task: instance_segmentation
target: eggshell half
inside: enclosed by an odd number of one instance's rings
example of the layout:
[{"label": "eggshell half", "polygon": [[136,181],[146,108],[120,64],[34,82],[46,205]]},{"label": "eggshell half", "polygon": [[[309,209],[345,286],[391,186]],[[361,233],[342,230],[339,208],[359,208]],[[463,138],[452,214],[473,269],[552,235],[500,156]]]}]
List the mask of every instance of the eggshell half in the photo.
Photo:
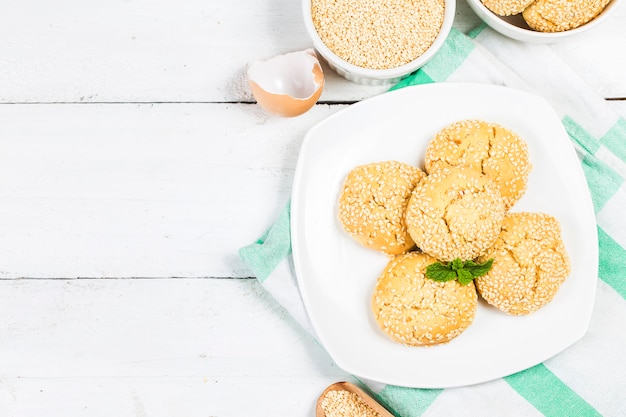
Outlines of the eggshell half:
[{"label": "eggshell half", "polygon": [[256,62],[248,68],[248,80],[253,95],[261,107],[270,113],[285,117],[293,117],[301,115],[313,107],[318,100],[322,92],[324,83],[324,77],[320,63],[313,49],[302,50],[277,56],[265,61]]}]

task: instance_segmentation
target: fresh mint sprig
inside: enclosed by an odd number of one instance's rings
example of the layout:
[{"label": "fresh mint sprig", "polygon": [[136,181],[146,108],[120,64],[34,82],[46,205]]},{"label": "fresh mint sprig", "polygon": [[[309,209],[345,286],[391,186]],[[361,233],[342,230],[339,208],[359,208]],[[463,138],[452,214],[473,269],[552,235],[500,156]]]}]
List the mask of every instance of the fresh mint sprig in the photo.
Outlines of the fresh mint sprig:
[{"label": "fresh mint sprig", "polygon": [[477,263],[471,260],[464,261],[459,258],[455,258],[452,262],[447,263],[437,262],[426,267],[426,276],[429,278],[439,282],[444,282],[457,279],[460,284],[465,285],[469,284],[474,279],[486,275],[492,267],[493,263],[493,259],[490,259],[482,263]]}]

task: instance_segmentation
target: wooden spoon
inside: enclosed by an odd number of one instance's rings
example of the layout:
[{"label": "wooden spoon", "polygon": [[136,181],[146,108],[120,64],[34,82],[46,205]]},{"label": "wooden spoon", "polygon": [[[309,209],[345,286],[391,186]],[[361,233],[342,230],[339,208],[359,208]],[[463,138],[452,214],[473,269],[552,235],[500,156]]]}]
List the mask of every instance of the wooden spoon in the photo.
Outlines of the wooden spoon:
[{"label": "wooden spoon", "polygon": [[322,401],[328,392],[334,390],[343,390],[354,393],[360,397],[368,406],[379,413],[381,417],[395,417],[372,397],[363,390],[351,383],[343,381],[335,383],[327,387],[317,400],[316,411],[316,417],[325,417],[325,413],[321,405]]}]

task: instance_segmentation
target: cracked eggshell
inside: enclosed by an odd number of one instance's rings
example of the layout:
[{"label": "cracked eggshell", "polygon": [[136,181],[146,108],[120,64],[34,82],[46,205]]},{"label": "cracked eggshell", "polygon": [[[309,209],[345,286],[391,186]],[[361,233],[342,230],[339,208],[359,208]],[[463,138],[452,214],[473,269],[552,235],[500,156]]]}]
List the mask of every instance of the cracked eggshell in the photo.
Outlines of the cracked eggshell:
[{"label": "cracked eggshell", "polygon": [[261,107],[270,113],[285,117],[293,117],[301,115],[313,107],[318,100],[322,92],[324,83],[324,75],[319,61],[313,49],[302,50],[277,56],[265,61],[254,62],[249,68],[247,73],[249,84],[253,95]]}]

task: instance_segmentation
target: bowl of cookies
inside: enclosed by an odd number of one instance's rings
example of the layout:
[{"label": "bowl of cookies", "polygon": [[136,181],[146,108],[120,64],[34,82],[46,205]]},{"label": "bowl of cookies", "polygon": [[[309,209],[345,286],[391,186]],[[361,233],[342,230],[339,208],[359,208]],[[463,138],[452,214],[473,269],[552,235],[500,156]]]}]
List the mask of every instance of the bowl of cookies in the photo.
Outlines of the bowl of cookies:
[{"label": "bowl of cookies", "polygon": [[341,2],[326,0],[302,0],[302,9],[305,26],[316,50],[338,74],[351,81],[368,85],[384,85],[396,82],[421,67],[440,49],[451,29],[455,14],[456,0],[418,0],[411,2],[397,1],[368,0]]},{"label": "bowl of cookies", "polygon": [[520,41],[538,43],[549,43],[580,34],[598,26],[612,14],[622,2],[622,0],[581,0],[577,1],[559,0],[467,0],[470,7],[486,24],[503,35]]}]

